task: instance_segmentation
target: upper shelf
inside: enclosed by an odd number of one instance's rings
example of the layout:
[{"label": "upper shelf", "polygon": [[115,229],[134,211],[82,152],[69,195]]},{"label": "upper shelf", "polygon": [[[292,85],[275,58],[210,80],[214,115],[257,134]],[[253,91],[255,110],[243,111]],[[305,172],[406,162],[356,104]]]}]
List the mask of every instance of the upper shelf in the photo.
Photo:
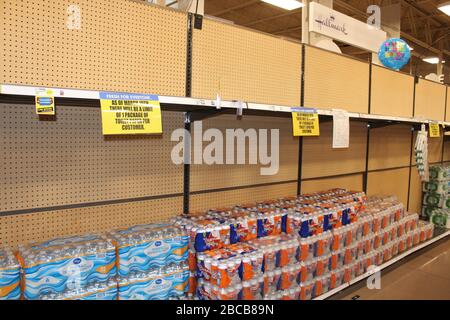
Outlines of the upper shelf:
[{"label": "upper shelf", "polygon": [[[210,108],[217,109],[217,100],[167,96],[159,96],[160,103],[164,107],[168,107],[169,111],[173,107],[174,110],[191,111],[197,108]],[[226,101],[220,101],[220,108],[225,109],[237,109],[241,107],[245,110],[251,110],[255,113],[261,112],[261,114],[266,113],[290,113],[292,108],[285,106],[252,103],[250,102]],[[409,117],[403,117],[380,115],[362,113],[348,112],[350,119],[357,119],[371,121],[396,122],[410,124],[427,124],[433,122],[437,122],[428,119]],[[56,88],[45,88],[52,90],[55,98],[66,99],[95,100],[100,100],[100,91],[74,89]],[[0,95],[23,96],[34,97],[38,89],[42,89],[42,87],[18,85],[4,84],[0,86]],[[319,115],[326,117],[333,117],[333,111],[325,109],[317,109]],[[450,122],[439,121],[437,123],[450,127]]]}]

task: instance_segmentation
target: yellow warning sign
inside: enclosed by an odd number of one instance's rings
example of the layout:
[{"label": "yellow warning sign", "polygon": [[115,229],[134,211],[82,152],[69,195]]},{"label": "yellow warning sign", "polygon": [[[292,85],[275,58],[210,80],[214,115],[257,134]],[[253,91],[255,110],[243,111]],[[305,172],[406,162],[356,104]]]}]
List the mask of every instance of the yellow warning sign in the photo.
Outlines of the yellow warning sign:
[{"label": "yellow warning sign", "polygon": [[320,136],[319,117],[316,109],[308,108],[292,108],[293,130],[293,136]]},{"label": "yellow warning sign", "polygon": [[433,138],[439,138],[440,136],[440,125],[437,123],[430,123],[429,125],[430,137]]},{"label": "yellow warning sign", "polygon": [[162,134],[162,120],[159,99],[157,95],[146,95],[122,93],[104,92],[100,92],[103,135],[116,135],[155,134]]}]

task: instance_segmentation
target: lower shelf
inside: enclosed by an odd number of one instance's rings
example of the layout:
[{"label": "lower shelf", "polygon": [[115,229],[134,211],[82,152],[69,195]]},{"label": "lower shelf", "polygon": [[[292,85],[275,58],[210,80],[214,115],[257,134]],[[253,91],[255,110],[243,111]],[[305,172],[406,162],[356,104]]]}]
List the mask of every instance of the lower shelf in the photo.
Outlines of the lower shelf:
[{"label": "lower shelf", "polygon": [[[432,239],[417,246],[395,257],[389,261],[379,266],[377,270],[378,271],[382,270],[398,262],[408,256],[436,242],[445,238],[450,235],[450,230],[446,230],[446,231],[436,236]],[[354,284],[359,282],[374,274],[374,271],[370,271],[354,279],[347,283],[346,283],[315,298],[312,300],[324,300],[338,293]]]}]

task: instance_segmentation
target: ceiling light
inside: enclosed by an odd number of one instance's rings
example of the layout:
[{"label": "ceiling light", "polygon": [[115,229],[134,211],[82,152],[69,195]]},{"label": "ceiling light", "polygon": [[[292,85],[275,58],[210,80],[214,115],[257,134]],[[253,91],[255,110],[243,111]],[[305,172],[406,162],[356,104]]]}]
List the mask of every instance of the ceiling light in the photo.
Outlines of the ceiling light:
[{"label": "ceiling light", "polygon": [[409,45],[408,46],[409,50],[412,51],[415,49]]},{"label": "ceiling light", "polygon": [[428,58],[423,58],[423,61],[431,64],[438,64],[440,60],[439,59],[438,57],[426,57]]},{"label": "ceiling light", "polygon": [[450,2],[445,2],[447,3],[444,3],[438,6],[438,9],[443,12],[447,15],[449,15],[450,17]]},{"label": "ceiling light", "polygon": [[300,8],[304,6],[304,4],[295,0],[260,0],[262,1],[269,4],[288,10],[292,10]]}]

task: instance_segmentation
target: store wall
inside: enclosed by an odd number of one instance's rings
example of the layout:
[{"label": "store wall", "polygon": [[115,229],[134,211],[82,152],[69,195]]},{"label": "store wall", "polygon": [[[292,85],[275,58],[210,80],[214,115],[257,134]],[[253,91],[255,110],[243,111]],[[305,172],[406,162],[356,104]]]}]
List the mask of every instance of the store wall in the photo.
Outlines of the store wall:
[{"label": "store wall", "polygon": [[348,190],[361,191],[363,188],[363,174],[353,174],[344,176],[340,177],[324,178],[310,180],[306,180],[302,181],[302,193],[310,193],[315,192],[337,188],[343,188]]},{"label": "store wall", "polygon": [[[279,134],[279,164],[276,166],[276,158],[272,159],[273,169],[278,169],[275,175],[263,175],[261,169],[271,167],[272,165],[263,165],[258,153],[262,151],[257,145],[250,146],[247,137],[245,153],[246,164],[228,164],[224,165],[218,164],[209,165],[205,164],[191,164],[191,190],[192,196],[191,211],[197,211],[226,206],[231,206],[239,203],[261,201],[296,194],[297,190],[298,164],[299,146],[298,139],[292,136],[291,118],[284,118],[253,116],[244,116],[241,120],[237,120],[235,115],[225,115],[206,120],[201,123],[203,132],[211,128],[220,130],[225,140],[222,144],[227,146],[224,150],[223,160],[229,151],[228,143],[233,144],[233,159],[237,160],[238,147],[236,138],[231,142],[226,140],[226,129],[242,129],[246,132],[249,130],[259,134],[259,130],[267,130],[267,139],[269,143],[267,156],[271,155],[272,145],[271,141],[273,134]],[[249,157],[250,152],[257,157],[257,164],[250,164]],[[199,128],[194,127],[193,132],[194,137]],[[258,143],[262,136],[258,135]],[[278,133],[272,131],[276,129]]]},{"label": "store wall", "polygon": [[304,106],[309,107],[327,109],[343,109],[350,112],[368,113],[369,86],[370,68],[368,63],[352,58],[329,52],[322,49],[307,46],[305,52],[305,83],[304,94],[305,102]]},{"label": "store wall", "polygon": [[414,93],[414,85],[415,87],[414,77],[406,74],[394,71],[390,69],[375,65],[372,66],[371,81],[371,113],[374,114],[404,117],[413,117]]},{"label": "store wall", "polygon": [[408,201],[409,168],[402,168],[398,169],[392,169],[375,172],[370,172],[368,176],[368,188],[367,192],[368,196],[382,196],[395,195],[402,203],[406,205]]},{"label": "store wall", "polygon": [[43,240],[49,237],[90,232],[104,231],[139,223],[164,220],[179,214],[182,206],[182,187],[183,175],[182,166],[175,166],[171,160],[171,151],[175,143],[170,141],[170,132],[183,126],[182,114],[173,112],[164,112],[163,119],[164,134],[160,136],[104,137],[102,133],[100,108],[81,106],[58,106],[56,119],[49,121],[39,120],[33,104],[0,103],[0,184],[2,188],[0,195],[0,243],[11,245],[29,241]]},{"label": "store wall", "polygon": [[[55,87],[157,94],[163,95],[184,96],[186,79],[187,14],[137,1],[119,0],[100,1],[96,0],[61,0],[31,1],[3,0],[1,6],[0,33],[2,37],[0,52],[3,67],[0,73],[0,83],[21,84]],[[68,7],[75,4],[81,9],[81,25],[69,24]]]},{"label": "store wall", "polygon": [[446,95],[446,114],[445,121],[448,122],[450,121],[450,87],[447,86]]},{"label": "store wall", "polygon": [[447,136],[444,140],[444,148],[443,157],[443,161],[446,162],[450,161],[450,140]]},{"label": "store wall", "polygon": [[408,200],[408,192],[410,165],[411,149],[411,137],[412,135],[411,126],[405,125],[395,125],[391,126],[381,127],[371,129],[370,136],[370,140],[368,168],[369,168],[367,192],[368,196],[375,196],[394,195],[407,206]]},{"label": "store wall", "polygon": [[301,70],[301,45],[290,41],[244,28],[204,18],[202,30],[193,29],[192,97],[215,99],[219,94],[222,100],[240,100],[250,102],[291,106],[300,106]]},{"label": "store wall", "polygon": [[423,79],[419,79],[416,87],[415,104],[415,109],[414,116],[420,118],[443,121],[445,119],[446,101],[446,86],[440,84],[432,81]]},{"label": "store wall", "polygon": [[360,173],[365,171],[365,160],[367,140],[367,127],[365,123],[359,122],[352,122],[350,129],[350,148],[346,149],[332,149],[333,129],[333,122],[327,122],[320,125],[321,136],[317,137],[310,137],[304,138],[303,153],[303,179],[308,179],[355,173]]}]

